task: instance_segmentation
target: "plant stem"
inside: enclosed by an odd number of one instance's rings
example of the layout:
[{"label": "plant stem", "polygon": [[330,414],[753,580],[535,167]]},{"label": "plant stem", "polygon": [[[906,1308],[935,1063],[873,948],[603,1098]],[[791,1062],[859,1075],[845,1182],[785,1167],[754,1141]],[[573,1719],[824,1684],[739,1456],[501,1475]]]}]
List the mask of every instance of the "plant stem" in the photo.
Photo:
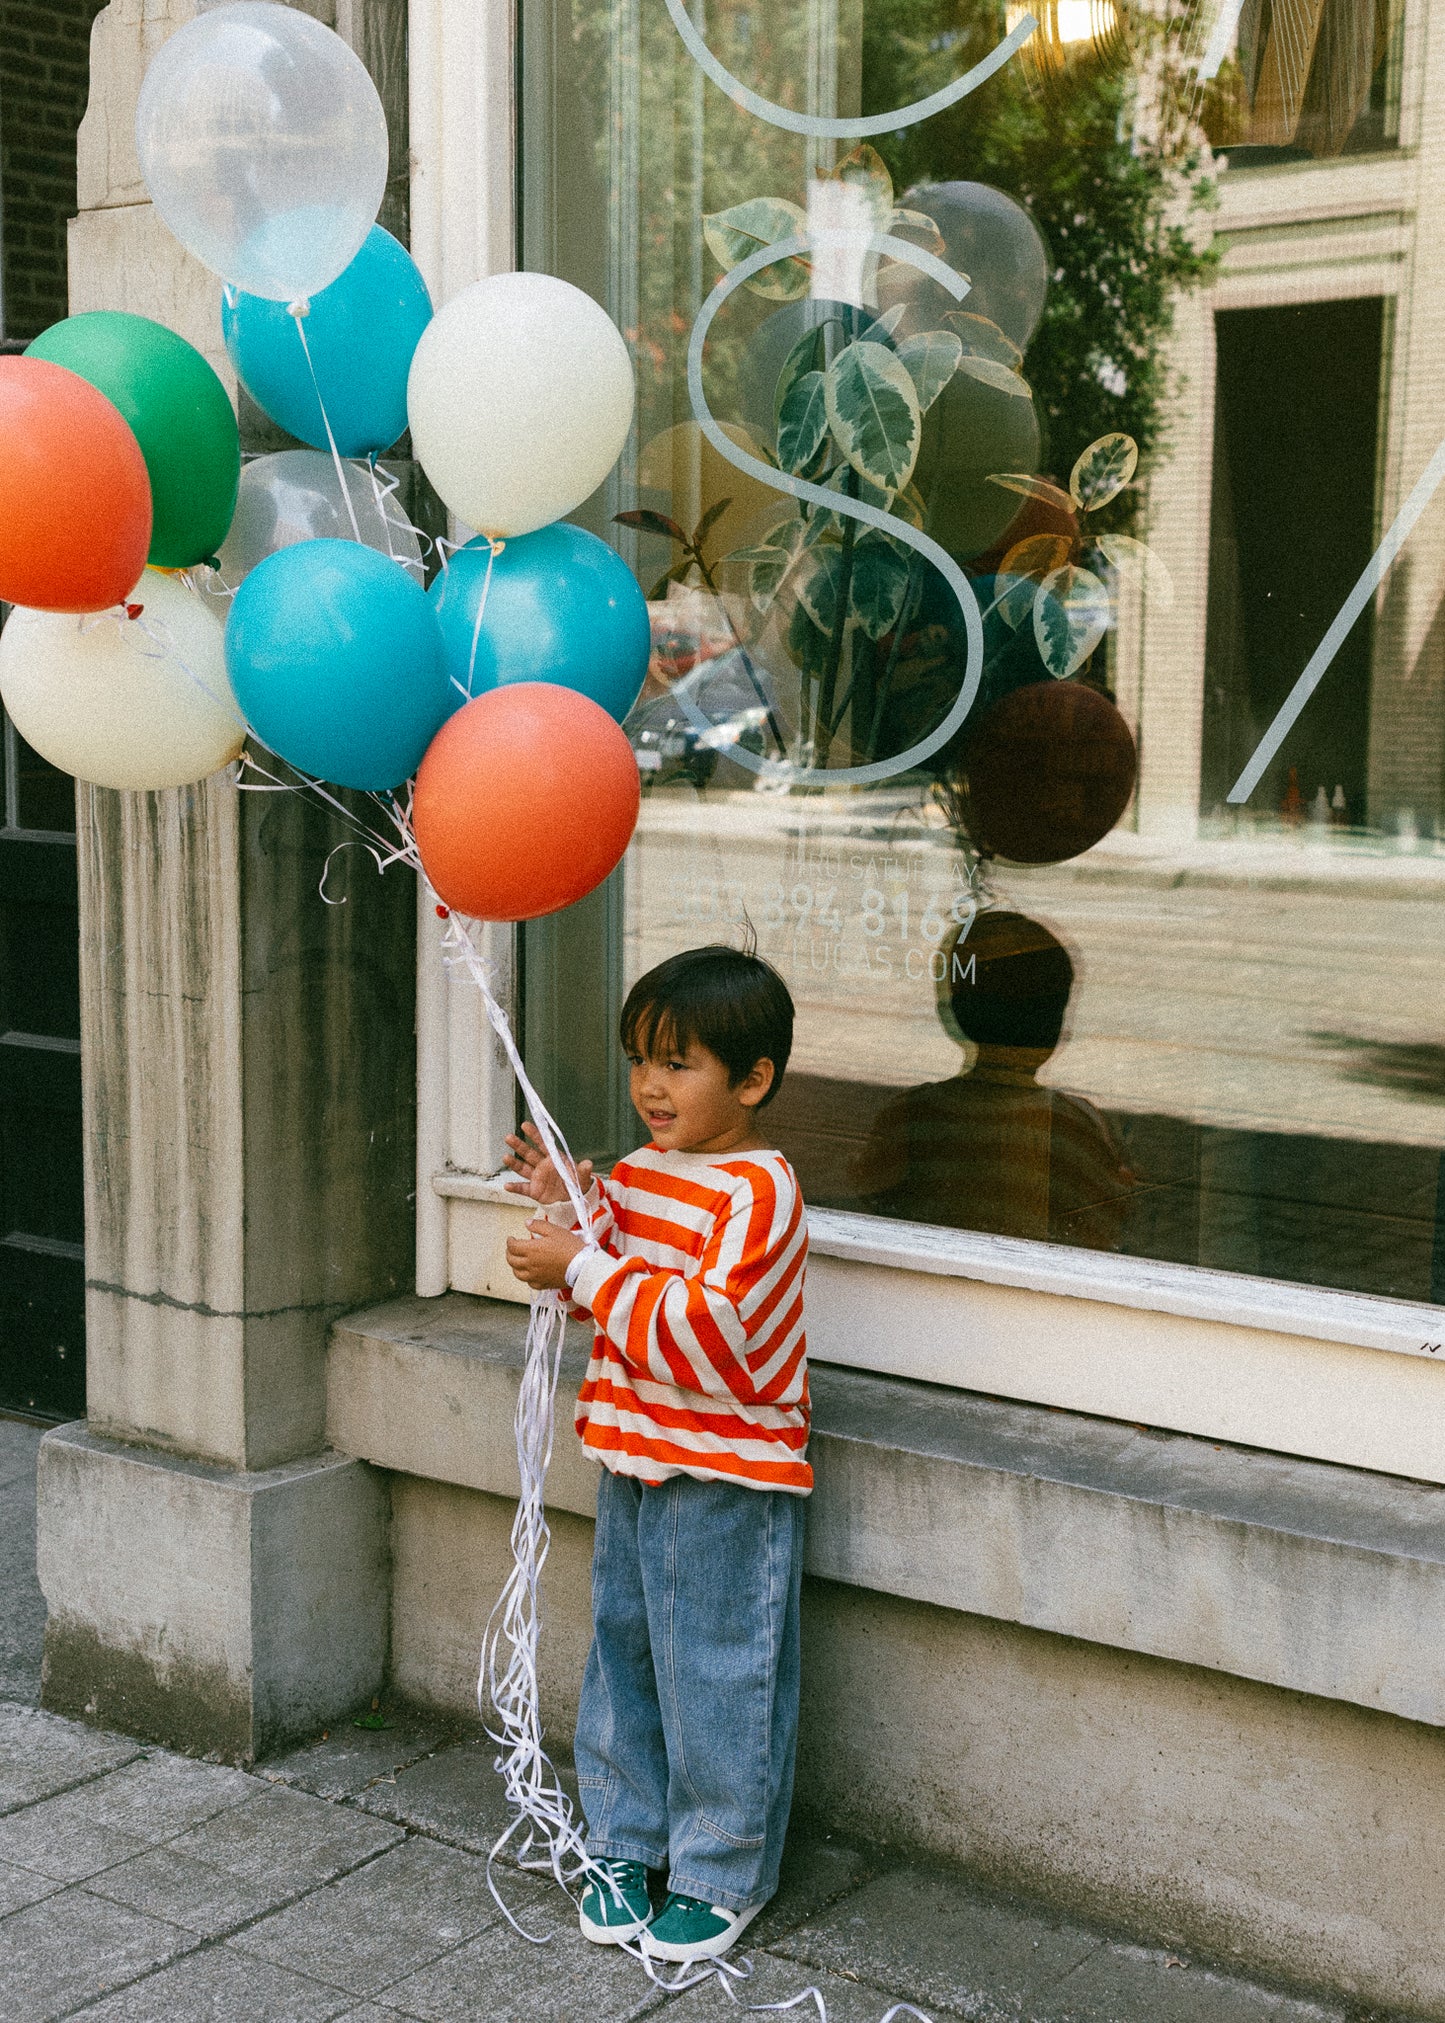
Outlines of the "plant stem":
[{"label": "plant stem", "polygon": [[[828,659],[820,682],[814,731],[817,747],[814,760],[815,765],[825,765],[833,734],[832,715],[836,688],[848,618],[854,550],[857,537],[857,522],[849,516],[845,520],[833,626],[829,644]],[[857,477],[850,467],[844,483],[846,497],[857,497]]]},{"label": "plant stem", "polygon": [[910,556],[905,594],[884,671],[877,690],[866,750],[866,760],[871,763],[876,757],[876,748],[905,629],[912,615],[912,609],[922,581],[916,557]]}]

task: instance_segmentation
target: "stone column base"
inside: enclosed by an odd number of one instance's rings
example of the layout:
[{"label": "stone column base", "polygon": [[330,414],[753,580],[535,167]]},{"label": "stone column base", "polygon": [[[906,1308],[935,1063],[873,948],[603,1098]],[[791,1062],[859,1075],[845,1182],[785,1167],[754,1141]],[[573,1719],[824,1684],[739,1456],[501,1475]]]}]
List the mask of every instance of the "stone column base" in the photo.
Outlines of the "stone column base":
[{"label": "stone column base", "polygon": [[388,1506],[384,1479],[367,1464],[330,1452],[259,1472],[232,1471],[97,1436],[82,1423],[56,1428],[41,1442],[38,1477],[38,1566],[48,1609],[42,1693],[44,1707],[185,1750],[243,1764],[323,1726],[380,1691],[386,1662],[388,1619]]}]

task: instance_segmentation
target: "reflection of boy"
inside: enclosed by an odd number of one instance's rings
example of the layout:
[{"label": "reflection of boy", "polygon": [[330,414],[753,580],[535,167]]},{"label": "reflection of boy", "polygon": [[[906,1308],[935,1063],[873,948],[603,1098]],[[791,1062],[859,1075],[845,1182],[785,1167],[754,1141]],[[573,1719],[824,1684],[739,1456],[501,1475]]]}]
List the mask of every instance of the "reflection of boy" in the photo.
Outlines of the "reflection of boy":
[{"label": "reflection of boy", "polygon": [[1111,1250],[1119,1245],[1132,1178],[1100,1113],[1087,1102],[1038,1083],[1038,1074],[1059,1043],[1075,976],[1067,950],[1040,924],[1014,912],[990,910],[945,943],[945,977],[938,990],[940,1019],[953,1039],[976,1050],[972,1064],[951,1080],[911,1089],[884,1107],[855,1169],[854,1189],[867,1209],[894,1217]]},{"label": "reflection of boy", "polygon": [[[595,1943],[640,1942],[652,1958],[684,1962],[721,1955],[775,1890],[792,1789],[799,1692],[799,1602],[809,1414],[803,1311],[807,1229],[796,1176],[759,1132],[760,1111],[779,1087],[792,1043],[793,1005],[780,976],[757,956],[713,946],[672,957],[634,985],[621,1014],[632,1101],[651,1139],[588,1191],[593,1248],[574,1229],[561,1181],[533,1135],[511,1139],[514,1186],[562,1220],[536,1219],[507,1249],[514,1273],[531,1287],[568,1287],[576,1314],[597,1328],[577,1415],[584,1446],[602,1463],[593,1569],[593,1633],[579,1709],[575,1759],[596,1875],[581,1899],[581,1931]],[[669,1898],[654,1918],[647,1869],[669,1869]]]}]

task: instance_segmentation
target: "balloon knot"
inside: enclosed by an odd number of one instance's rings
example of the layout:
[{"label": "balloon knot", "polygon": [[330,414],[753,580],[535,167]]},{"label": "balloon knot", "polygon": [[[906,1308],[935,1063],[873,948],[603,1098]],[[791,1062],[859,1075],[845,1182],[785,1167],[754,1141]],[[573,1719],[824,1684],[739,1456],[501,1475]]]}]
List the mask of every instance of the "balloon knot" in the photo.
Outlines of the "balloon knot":
[{"label": "balloon knot", "polygon": [[309,315],[309,301],[305,299],[298,299],[287,304],[287,313],[292,317],[298,320]]},{"label": "balloon knot", "polygon": [[139,603],[127,603],[124,607],[125,614],[128,619],[133,621],[138,619],[143,614],[144,606]]},{"label": "balloon knot", "polygon": [[438,918],[444,920],[450,918],[450,909],[443,905],[438,904],[435,909],[436,914]]},{"label": "balloon knot", "polygon": [[221,561],[219,555],[214,555],[203,558],[204,566],[215,571],[219,571],[221,567]]}]

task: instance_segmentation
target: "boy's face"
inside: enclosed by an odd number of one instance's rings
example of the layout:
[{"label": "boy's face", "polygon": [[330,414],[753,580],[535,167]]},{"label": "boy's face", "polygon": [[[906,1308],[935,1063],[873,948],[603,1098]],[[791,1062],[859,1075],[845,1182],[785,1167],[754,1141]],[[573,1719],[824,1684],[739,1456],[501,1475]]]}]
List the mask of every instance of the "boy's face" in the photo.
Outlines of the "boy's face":
[{"label": "boy's face", "polygon": [[631,1101],[659,1149],[720,1154],[756,1142],[757,1108],[773,1082],[771,1061],[759,1060],[738,1085],[730,1088],[726,1064],[708,1049],[693,1041],[683,1050],[668,1048],[665,1035],[658,1035],[655,1056],[629,1055]]}]

